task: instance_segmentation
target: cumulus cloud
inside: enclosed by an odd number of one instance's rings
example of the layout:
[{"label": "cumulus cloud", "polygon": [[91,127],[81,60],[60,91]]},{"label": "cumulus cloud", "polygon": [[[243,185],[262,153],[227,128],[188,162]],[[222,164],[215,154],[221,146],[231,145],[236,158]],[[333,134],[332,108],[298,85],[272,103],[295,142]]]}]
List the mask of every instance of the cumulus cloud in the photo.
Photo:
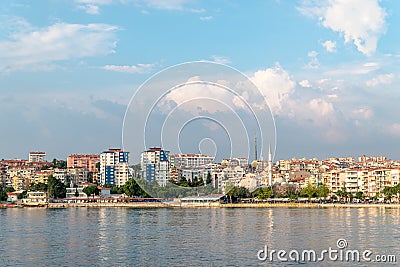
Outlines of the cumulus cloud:
[{"label": "cumulus cloud", "polygon": [[315,51],[311,51],[308,54],[308,58],[309,56],[310,60],[305,67],[307,69],[315,69],[319,68],[320,64],[318,58],[317,59],[318,53]]},{"label": "cumulus cloud", "polygon": [[280,114],[282,111],[282,105],[284,105],[284,102],[289,99],[289,95],[294,92],[296,84],[292,79],[287,71],[286,71],[277,63],[274,67],[259,71],[255,72],[251,79],[254,83],[261,91],[274,114]]},{"label": "cumulus cloud", "polygon": [[25,31],[16,32],[10,36],[9,40],[0,42],[0,72],[12,71],[24,69],[31,69],[37,67],[42,68],[53,62],[71,59],[102,55],[113,53],[116,46],[115,30],[119,29],[115,26],[104,24],[77,24],[57,23],[48,27],[32,29],[27,32]]},{"label": "cumulus cloud", "polygon": [[381,84],[389,84],[393,81],[394,77],[395,76],[391,73],[387,74],[382,74],[377,76],[370,80],[366,81],[366,85],[369,87],[373,87],[378,85]]},{"label": "cumulus cloud", "polygon": [[84,10],[87,14],[96,15],[100,14],[100,10],[99,6],[91,4],[88,4],[84,5],[77,5],[78,9]]},{"label": "cumulus cloud", "polygon": [[305,88],[310,88],[311,86],[310,82],[308,81],[310,80],[303,80],[299,82],[299,85]]},{"label": "cumulus cloud", "polygon": [[324,44],[322,44],[324,48],[325,48],[327,52],[335,52],[336,50],[336,42],[329,40],[326,41],[322,43]]},{"label": "cumulus cloud", "polygon": [[379,5],[379,0],[326,0],[322,1],[303,1],[303,5],[297,9],[306,16],[317,17],[323,26],[336,32],[343,34],[345,43],[353,42],[357,49],[357,50],[366,55],[370,55],[376,51],[378,40],[386,31],[386,21],[385,21],[387,14],[384,8]]},{"label": "cumulus cloud", "polygon": [[358,108],[353,110],[353,116],[354,114],[357,119],[363,118],[361,119],[368,119],[372,117],[374,113],[372,109],[371,108],[367,108],[363,107],[365,108]]},{"label": "cumulus cloud", "polygon": [[172,102],[181,109],[189,113],[197,116],[203,112],[213,113],[229,111],[229,107],[238,106],[240,107],[240,98],[235,98],[235,95],[230,92],[226,89],[215,85],[202,82],[200,76],[194,76],[187,80],[186,84],[175,88],[165,96],[161,104],[162,108],[166,110],[171,110],[171,102]]},{"label": "cumulus cloud", "polygon": [[140,73],[140,74],[149,72],[153,69],[154,65],[155,64],[139,64],[135,65],[106,65],[102,67],[102,69],[111,71],[127,73]]},{"label": "cumulus cloud", "polygon": [[308,104],[308,108],[309,107],[311,112],[317,114],[317,116],[322,117],[327,116],[331,114],[333,114],[334,111],[332,103],[328,102],[327,101],[323,99],[318,98],[316,99],[311,99]]}]

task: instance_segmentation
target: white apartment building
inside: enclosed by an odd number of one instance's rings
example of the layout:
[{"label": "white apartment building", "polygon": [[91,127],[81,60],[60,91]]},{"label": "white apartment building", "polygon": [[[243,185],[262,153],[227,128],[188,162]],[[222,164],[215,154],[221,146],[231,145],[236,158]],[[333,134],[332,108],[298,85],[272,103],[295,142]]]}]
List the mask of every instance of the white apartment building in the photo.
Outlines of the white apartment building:
[{"label": "white apartment building", "polygon": [[46,153],[44,152],[29,152],[29,162],[45,162],[46,160]]},{"label": "white apartment building", "polygon": [[110,185],[123,186],[127,182],[130,177],[129,172],[129,152],[126,152],[120,149],[111,149],[105,151],[100,154],[100,185]]},{"label": "white apartment building", "polygon": [[215,157],[210,156],[202,154],[176,154],[170,156],[171,167],[176,168],[200,167],[203,166],[210,165],[214,164],[215,160]]},{"label": "white apartment building", "polygon": [[141,163],[142,177],[149,181],[155,181],[161,186],[166,186],[167,182],[170,177],[170,158],[169,154],[170,152],[157,147],[153,147],[141,153]]}]

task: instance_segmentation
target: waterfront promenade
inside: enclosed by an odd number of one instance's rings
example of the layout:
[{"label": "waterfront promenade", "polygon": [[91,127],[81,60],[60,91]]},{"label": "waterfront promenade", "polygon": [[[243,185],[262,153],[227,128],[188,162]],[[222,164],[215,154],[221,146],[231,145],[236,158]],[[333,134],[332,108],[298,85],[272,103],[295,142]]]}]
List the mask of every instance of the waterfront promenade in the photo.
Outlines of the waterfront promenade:
[{"label": "waterfront promenade", "polygon": [[230,203],[224,204],[216,202],[206,203],[188,203],[166,202],[145,202],[141,203],[136,203],[49,203],[43,207],[52,208],[78,208],[82,207],[91,208],[109,208],[113,207],[118,208],[393,208],[398,209],[400,208],[400,204],[362,204],[349,203],[345,204],[337,203],[270,203]]}]

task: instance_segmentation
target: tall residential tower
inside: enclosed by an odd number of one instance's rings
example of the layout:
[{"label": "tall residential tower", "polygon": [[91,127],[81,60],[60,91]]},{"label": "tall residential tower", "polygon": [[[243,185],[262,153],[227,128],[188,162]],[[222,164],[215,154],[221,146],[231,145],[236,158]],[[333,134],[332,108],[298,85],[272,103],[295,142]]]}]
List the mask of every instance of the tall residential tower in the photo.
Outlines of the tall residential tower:
[{"label": "tall residential tower", "polygon": [[141,153],[141,161],[142,177],[149,181],[155,181],[161,186],[165,186],[170,177],[170,158],[169,154],[170,152],[157,147],[153,147]]},{"label": "tall residential tower", "polygon": [[120,149],[111,149],[111,148],[107,151],[105,151],[100,154],[100,185],[107,185],[105,184],[113,185],[122,186],[128,181],[129,177],[129,162],[128,164],[129,156],[129,152],[126,152]]}]

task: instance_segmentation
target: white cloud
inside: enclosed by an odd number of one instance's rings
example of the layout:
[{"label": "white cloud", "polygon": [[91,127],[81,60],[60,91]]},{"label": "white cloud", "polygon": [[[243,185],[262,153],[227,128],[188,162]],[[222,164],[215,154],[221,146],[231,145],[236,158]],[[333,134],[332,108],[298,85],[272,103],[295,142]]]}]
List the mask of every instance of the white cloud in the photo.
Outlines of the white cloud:
[{"label": "white cloud", "polygon": [[292,80],[288,72],[283,69],[278,63],[273,68],[269,68],[265,70],[260,70],[254,73],[254,76],[250,78],[254,83],[261,91],[269,105],[271,109],[274,114],[280,114],[285,101],[288,100],[290,94],[294,92],[295,87],[296,83]]},{"label": "white cloud", "polygon": [[88,4],[84,5],[77,5],[78,9],[84,10],[87,14],[96,15],[100,14],[100,11],[99,6],[91,4]]},{"label": "white cloud", "polygon": [[115,30],[119,29],[115,26],[104,24],[75,24],[57,23],[48,27],[16,32],[9,37],[10,40],[0,42],[0,72],[38,68],[42,69],[48,67],[52,62],[70,59],[102,55],[113,53],[116,46]]},{"label": "white cloud", "polygon": [[203,16],[199,18],[201,19],[200,20],[204,21],[208,21],[213,19],[213,16]]},{"label": "white cloud", "polygon": [[139,64],[135,65],[106,65],[101,68],[107,70],[111,71],[127,73],[140,73],[140,74],[149,72],[153,69],[154,65],[155,64]]},{"label": "white cloud", "polygon": [[333,75],[341,75],[339,76],[348,75],[362,75],[366,74],[371,73],[381,68],[381,64],[377,62],[366,62],[368,63],[360,64],[359,63],[353,64],[353,63],[342,66],[339,66],[335,69],[328,71],[325,72],[324,75],[332,76]]},{"label": "white cloud", "polygon": [[75,0],[75,2],[80,4],[101,5],[109,5],[115,3],[126,4],[131,2],[140,5],[146,5],[147,7],[159,9],[170,10],[185,10],[194,13],[202,13],[206,11],[203,9],[185,8],[185,4],[193,1],[189,0]]},{"label": "white cloud", "polygon": [[230,64],[231,62],[231,60],[229,58],[221,56],[220,56],[215,55],[211,56],[212,61],[216,63],[223,64]]},{"label": "white cloud", "polygon": [[390,74],[382,74],[377,76],[370,80],[366,81],[366,86],[371,87],[378,86],[376,85],[383,84],[390,84],[393,80],[394,76],[391,72]]},{"label": "white cloud", "polygon": [[335,52],[336,50],[336,42],[329,40],[326,41],[322,44],[323,46],[326,50],[326,51],[331,52]]},{"label": "white cloud", "polygon": [[360,118],[364,119],[368,119],[372,117],[374,113],[372,109],[371,108],[367,108],[363,107],[365,108],[361,108],[355,109],[353,111],[353,116],[354,114],[356,118],[360,119]]},{"label": "white cloud", "polygon": [[119,1],[111,0],[75,0],[75,2],[85,4],[103,5],[105,5],[110,4],[114,2],[118,2]]},{"label": "white cloud", "polygon": [[379,38],[386,32],[386,20],[387,13],[379,4],[379,0],[326,0],[322,1],[303,1],[303,5],[298,10],[306,16],[310,16],[317,17],[323,26],[344,35],[344,43],[353,42],[354,44],[360,52],[366,55],[370,55],[375,52]]},{"label": "white cloud", "polygon": [[338,97],[338,95],[336,94],[331,94],[327,95],[328,98],[333,99],[337,99]]},{"label": "white cloud", "polygon": [[172,107],[170,101],[174,102],[176,106],[190,114],[197,116],[201,113],[205,111],[209,113],[214,113],[228,111],[230,107],[237,106],[239,99],[235,99],[233,95],[229,91],[212,84],[203,83],[200,76],[195,76],[188,79],[184,85],[176,88],[167,94],[161,103],[161,106],[166,110],[170,110]]},{"label": "white cloud", "polygon": [[299,85],[305,88],[310,88],[311,86],[310,82],[308,81],[310,80],[303,80],[299,82]]},{"label": "white cloud", "polygon": [[308,106],[313,115],[314,113],[316,117],[324,117],[333,114],[334,110],[332,103],[328,102],[325,100],[318,98],[316,99],[312,99],[308,102]]},{"label": "white cloud", "polygon": [[310,60],[305,67],[307,69],[315,69],[319,68],[320,64],[318,58],[317,59],[318,53],[315,51],[311,51],[308,54],[308,58],[309,56]]}]

